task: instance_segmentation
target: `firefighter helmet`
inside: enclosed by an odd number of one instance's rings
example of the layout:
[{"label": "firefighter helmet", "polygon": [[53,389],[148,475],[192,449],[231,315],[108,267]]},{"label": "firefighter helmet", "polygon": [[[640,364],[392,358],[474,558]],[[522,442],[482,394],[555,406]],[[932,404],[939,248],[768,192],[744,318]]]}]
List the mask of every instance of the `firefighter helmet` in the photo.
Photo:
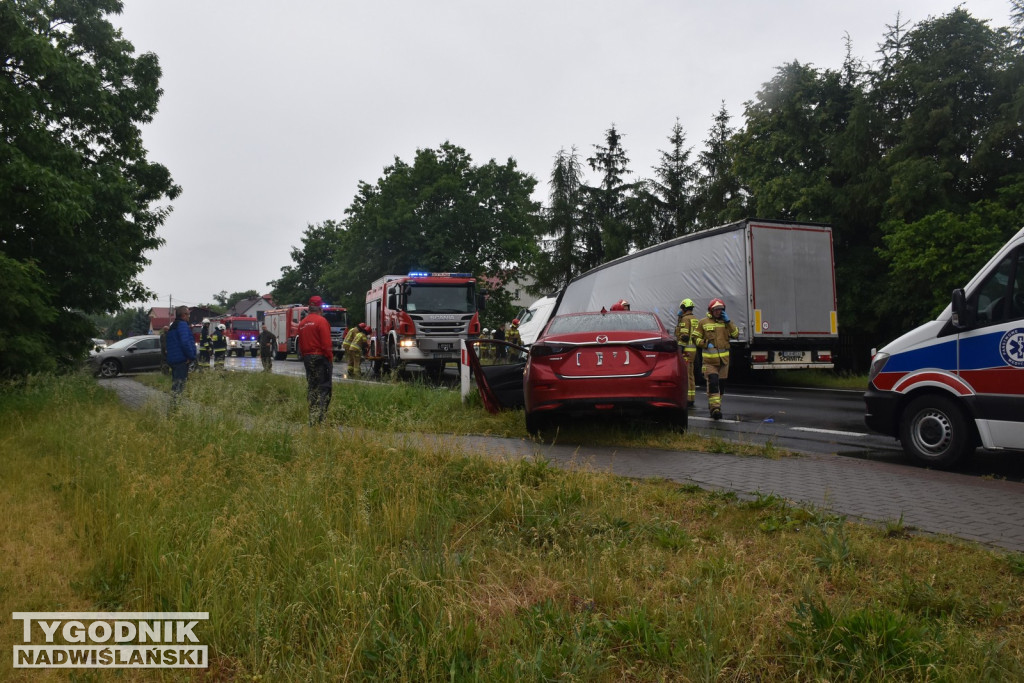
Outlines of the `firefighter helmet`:
[{"label": "firefighter helmet", "polygon": [[513,326],[517,326],[521,323],[520,322],[518,318],[516,318],[512,320],[511,323]]},{"label": "firefighter helmet", "polygon": [[364,322],[360,322],[357,326],[359,330],[363,331],[365,333],[369,332],[369,328],[367,324]]},{"label": "firefighter helmet", "polygon": [[695,305],[692,299],[686,298],[681,301],[680,306],[681,309],[692,309]]},{"label": "firefighter helmet", "polygon": [[217,329],[221,331],[227,330],[226,329],[226,325],[222,323],[221,323],[217,325]]},{"label": "firefighter helmet", "polygon": [[719,298],[713,298],[710,302],[708,306],[708,311],[711,311],[716,308],[720,308],[724,310],[726,306],[723,300]]}]

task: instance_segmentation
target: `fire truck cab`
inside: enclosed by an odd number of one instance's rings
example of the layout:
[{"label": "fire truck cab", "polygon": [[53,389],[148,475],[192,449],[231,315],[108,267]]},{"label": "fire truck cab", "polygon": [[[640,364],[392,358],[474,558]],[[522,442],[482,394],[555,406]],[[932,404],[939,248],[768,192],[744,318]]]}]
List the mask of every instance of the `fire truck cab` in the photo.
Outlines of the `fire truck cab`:
[{"label": "fire truck cab", "polygon": [[374,358],[375,369],[395,370],[407,363],[421,365],[428,373],[439,374],[447,363],[459,362],[460,340],[477,338],[480,333],[479,310],[483,309],[483,296],[476,292],[476,279],[469,273],[427,272],[412,272],[407,275],[386,275],[374,281],[366,296],[366,321],[372,330],[369,340],[369,355]]},{"label": "fire truck cab", "polygon": [[253,357],[258,356],[258,339],[260,332],[260,324],[256,317],[238,316],[228,316],[214,321],[225,324],[228,347],[227,354],[242,357],[247,352]]}]

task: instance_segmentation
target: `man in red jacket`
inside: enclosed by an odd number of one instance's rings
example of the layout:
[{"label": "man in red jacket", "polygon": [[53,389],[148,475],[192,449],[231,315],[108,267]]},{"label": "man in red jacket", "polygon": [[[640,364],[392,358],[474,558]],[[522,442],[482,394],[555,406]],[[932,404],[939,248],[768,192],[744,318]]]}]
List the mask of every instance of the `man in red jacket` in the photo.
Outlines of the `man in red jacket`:
[{"label": "man in red jacket", "polygon": [[308,315],[300,322],[298,330],[298,346],[304,365],[308,385],[307,396],[309,407],[309,426],[323,423],[332,397],[333,351],[329,322],[321,315],[322,301],[321,296],[312,296],[309,301]]}]

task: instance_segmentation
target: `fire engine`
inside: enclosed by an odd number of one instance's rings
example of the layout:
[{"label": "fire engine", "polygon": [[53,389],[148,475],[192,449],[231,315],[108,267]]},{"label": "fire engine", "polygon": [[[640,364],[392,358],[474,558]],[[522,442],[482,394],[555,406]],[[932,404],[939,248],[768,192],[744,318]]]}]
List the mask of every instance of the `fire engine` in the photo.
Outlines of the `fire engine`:
[{"label": "fire engine", "polygon": [[213,324],[225,324],[228,347],[227,351],[228,355],[234,354],[241,357],[248,351],[252,357],[256,357],[258,353],[258,339],[260,332],[260,324],[256,317],[236,316],[227,316],[213,321]]},{"label": "fire engine", "polygon": [[459,362],[460,340],[476,338],[480,333],[479,310],[483,308],[483,296],[476,293],[476,279],[470,273],[452,273],[412,272],[407,275],[386,275],[373,282],[366,296],[366,321],[372,330],[369,341],[369,356],[377,358],[375,368],[399,369],[405,362],[421,365],[429,372],[439,374],[447,362]]},{"label": "fire engine", "polygon": [[[299,358],[297,339],[299,322],[308,314],[308,305],[293,304],[282,308],[270,310],[264,313],[264,321],[269,331],[277,337],[276,360],[284,360],[290,352]],[[343,357],[342,342],[348,327],[347,308],[325,304],[322,308],[321,314],[330,323],[334,360],[339,360]]]}]

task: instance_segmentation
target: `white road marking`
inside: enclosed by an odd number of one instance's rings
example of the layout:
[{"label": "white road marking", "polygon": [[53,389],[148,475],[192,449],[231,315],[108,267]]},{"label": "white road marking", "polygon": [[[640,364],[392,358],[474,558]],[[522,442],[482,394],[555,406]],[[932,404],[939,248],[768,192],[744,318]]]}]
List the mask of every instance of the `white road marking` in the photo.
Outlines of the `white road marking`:
[{"label": "white road marking", "polygon": [[843,436],[865,437],[868,434],[862,433],[815,428],[799,427],[792,427],[791,430],[831,434]]},{"label": "white road marking", "polygon": [[767,400],[790,401],[794,399],[784,397],[768,396],[751,395],[737,394],[730,392],[726,396],[730,397],[747,398],[761,400]]},{"label": "white road marking", "polygon": [[699,421],[710,422],[725,423],[738,424],[742,421],[736,420],[730,420],[725,418],[718,420],[714,420],[709,417],[704,417],[690,416],[688,419],[691,421]]}]

